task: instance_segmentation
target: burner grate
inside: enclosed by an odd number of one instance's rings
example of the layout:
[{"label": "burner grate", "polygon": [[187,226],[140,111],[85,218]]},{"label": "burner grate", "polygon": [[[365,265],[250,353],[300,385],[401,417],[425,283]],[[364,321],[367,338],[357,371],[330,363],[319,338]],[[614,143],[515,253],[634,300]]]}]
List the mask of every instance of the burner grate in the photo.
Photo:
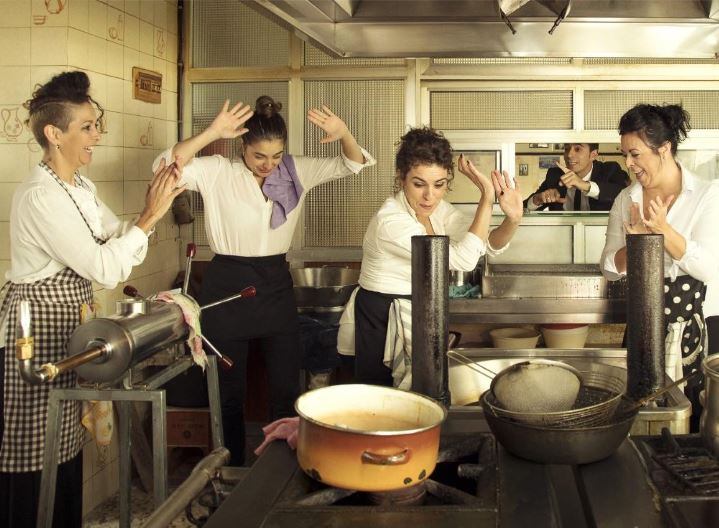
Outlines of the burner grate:
[{"label": "burner grate", "polygon": [[664,428],[662,432],[662,437],[664,452],[654,452],[651,457],[669,473],[679,485],[698,494],[713,494],[719,492],[719,462],[707,449],[699,447],[681,447],[668,429]]}]

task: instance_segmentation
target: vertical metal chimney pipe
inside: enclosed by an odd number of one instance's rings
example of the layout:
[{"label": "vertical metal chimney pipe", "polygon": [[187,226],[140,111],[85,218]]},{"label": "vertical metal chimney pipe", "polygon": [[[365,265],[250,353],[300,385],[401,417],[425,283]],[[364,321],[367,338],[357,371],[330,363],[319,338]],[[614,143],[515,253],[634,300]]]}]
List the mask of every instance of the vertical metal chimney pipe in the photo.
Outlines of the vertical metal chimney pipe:
[{"label": "vertical metal chimney pipe", "polygon": [[664,253],[663,235],[653,234],[631,234],[626,236],[627,258],[627,291],[626,295],[627,309],[627,395],[636,400],[648,395],[665,385],[665,355],[664,344],[666,332],[664,326]]},{"label": "vertical metal chimney pipe", "polygon": [[426,395],[447,406],[451,403],[448,383],[447,347],[448,339],[448,278],[449,238],[445,236],[413,236],[412,244],[412,390]]}]

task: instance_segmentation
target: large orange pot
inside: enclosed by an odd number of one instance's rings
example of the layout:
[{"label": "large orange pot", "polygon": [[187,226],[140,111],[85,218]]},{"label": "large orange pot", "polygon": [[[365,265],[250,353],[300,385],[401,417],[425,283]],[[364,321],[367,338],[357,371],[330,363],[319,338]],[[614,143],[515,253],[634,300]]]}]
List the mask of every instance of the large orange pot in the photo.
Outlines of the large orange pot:
[{"label": "large orange pot", "polygon": [[325,387],[305,393],[296,401],[295,408],[300,417],[297,451],[299,466],[312,478],[334,487],[364,491],[387,491],[413,486],[429,477],[435,468],[439,445],[440,427],[447,415],[446,409],[435,401],[422,395],[385,387],[355,384]]}]

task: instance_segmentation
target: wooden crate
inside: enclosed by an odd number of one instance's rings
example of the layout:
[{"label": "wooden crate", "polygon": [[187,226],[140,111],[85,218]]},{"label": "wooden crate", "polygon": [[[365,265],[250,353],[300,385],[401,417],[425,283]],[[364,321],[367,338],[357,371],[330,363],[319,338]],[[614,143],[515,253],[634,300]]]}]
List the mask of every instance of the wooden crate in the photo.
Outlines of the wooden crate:
[{"label": "wooden crate", "polygon": [[212,444],[211,434],[210,415],[209,408],[193,408],[167,407],[167,449],[175,447],[197,447],[202,448],[205,453],[210,453]]}]

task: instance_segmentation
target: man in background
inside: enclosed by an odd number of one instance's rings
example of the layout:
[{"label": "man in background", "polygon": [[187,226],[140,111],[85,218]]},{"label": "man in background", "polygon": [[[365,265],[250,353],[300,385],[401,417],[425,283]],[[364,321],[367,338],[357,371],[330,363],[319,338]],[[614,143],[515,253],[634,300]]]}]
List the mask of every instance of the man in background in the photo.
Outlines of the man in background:
[{"label": "man in background", "polygon": [[554,211],[609,211],[616,197],[630,182],[628,175],[617,162],[601,162],[596,160],[598,153],[598,143],[572,143],[564,145],[564,157],[566,168],[559,165],[548,170],[544,181],[537,190],[525,200],[524,207],[530,211],[548,209]]}]

